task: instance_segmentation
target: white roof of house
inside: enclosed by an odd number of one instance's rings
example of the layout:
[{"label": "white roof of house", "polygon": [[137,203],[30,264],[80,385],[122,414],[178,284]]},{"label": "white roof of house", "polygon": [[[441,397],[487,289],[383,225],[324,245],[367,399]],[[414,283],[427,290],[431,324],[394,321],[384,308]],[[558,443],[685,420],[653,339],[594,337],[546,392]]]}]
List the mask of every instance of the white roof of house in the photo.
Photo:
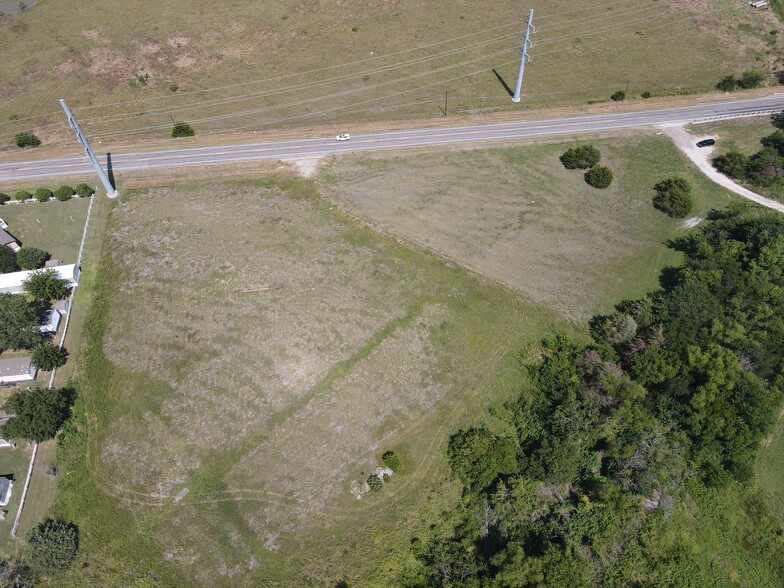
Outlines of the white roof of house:
[{"label": "white roof of house", "polygon": [[30,372],[31,366],[31,357],[21,357],[23,358],[0,359],[0,382],[5,378],[27,374]]},{"label": "white roof of house", "polygon": [[[30,270],[24,271],[0,274],[0,293],[18,293],[22,291],[22,284],[33,272],[41,270]],[[52,268],[58,275],[62,279],[66,279],[73,284],[77,283],[78,270],[75,264],[63,265]]]}]

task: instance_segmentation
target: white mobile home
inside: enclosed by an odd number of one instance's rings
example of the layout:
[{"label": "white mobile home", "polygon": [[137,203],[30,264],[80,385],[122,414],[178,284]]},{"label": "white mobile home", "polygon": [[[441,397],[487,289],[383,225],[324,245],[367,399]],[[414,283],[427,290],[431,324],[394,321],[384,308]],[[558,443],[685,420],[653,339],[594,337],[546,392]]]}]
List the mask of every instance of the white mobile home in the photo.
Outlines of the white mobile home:
[{"label": "white mobile home", "polygon": [[37,369],[32,365],[30,356],[25,358],[0,359],[0,384],[11,384],[31,381],[35,379]]},{"label": "white mobile home", "polygon": [[[2,274],[0,274],[0,293],[7,293],[18,294],[23,292],[22,285],[34,271],[41,271],[39,270],[24,271]],[[80,272],[79,267],[74,264],[63,265],[52,268],[58,275],[59,278],[67,280],[70,286],[75,287],[78,283]]]}]

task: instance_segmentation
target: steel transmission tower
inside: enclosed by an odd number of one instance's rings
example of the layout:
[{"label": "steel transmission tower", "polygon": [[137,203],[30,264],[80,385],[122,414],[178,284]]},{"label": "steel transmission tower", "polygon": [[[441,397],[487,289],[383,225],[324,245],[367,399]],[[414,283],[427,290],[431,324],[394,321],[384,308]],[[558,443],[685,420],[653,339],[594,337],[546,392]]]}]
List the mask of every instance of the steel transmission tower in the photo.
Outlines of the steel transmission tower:
[{"label": "steel transmission tower", "polygon": [[85,150],[87,156],[93,165],[106,191],[109,198],[115,198],[118,194],[117,190],[112,186],[89,145],[87,139],[83,134],[78,122],[75,120],[71,111],[63,99],[58,100],[68,119],[68,123],[74,130],[76,134],[77,140],[81,143]]},{"label": "steel transmission tower", "polygon": [[531,32],[535,33],[536,30],[532,23],[534,10],[530,9],[524,41],[521,50],[521,59],[514,94],[512,98],[513,102],[517,103],[520,101],[520,97],[526,61],[530,61],[530,57],[528,54],[528,49],[532,47],[533,43],[530,39]]}]

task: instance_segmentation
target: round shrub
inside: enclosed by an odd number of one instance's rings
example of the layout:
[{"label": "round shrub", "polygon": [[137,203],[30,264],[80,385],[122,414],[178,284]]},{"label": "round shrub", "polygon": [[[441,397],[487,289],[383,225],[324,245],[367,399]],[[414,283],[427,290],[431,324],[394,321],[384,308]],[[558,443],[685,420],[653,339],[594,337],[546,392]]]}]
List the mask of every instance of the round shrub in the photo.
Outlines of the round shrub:
[{"label": "round shrub", "polygon": [[172,137],[174,138],[194,136],[195,132],[193,128],[186,122],[176,122],[173,127],[172,132]]},{"label": "round shrub", "polygon": [[49,254],[45,251],[37,248],[29,247],[31,248],[23,248],[17,252],[17,265],[24,270],[35,270],[43,267],[45,263],[49,258]]},{"label": "round shrub", "polygon": [[730,92],[735,90],[737,86],[737,81],[733,73],[729,75],[717,82],[716,87],[719,91],[726,92]]},{"label": "round shrub", "polygon": [[624,91],[620,90],[611,95],[611,100],[616,101],[621,101],[625,100],[626,95]]},{"label": "round shrub", "polygon": [[737,86],[744,89],[751,89],[760,87],[765,79],[765,75],[763,72],[755,70],[751,70],[743,73],[740,79],[737,80]]},{"label": "round shrub", "polygon": [[30,192],[26,191],[22,190],[24,191],[20,191],[15,194],[14,199],[18,201],[24,201],[32,198],[33,196]]},{"label": "round shrub", "polygon": [[613,179],[613,174],[611,169],[603,166],[596,166],[586,172],[584,177],[586,182],[591,186],[598,189],[603,189],[609,187]]},{"label": "round shrub", "polygon": [[600,160],[600,154],[599,150],[591,145],[583,145],[569,149],[561,155],[560,160],[566,169],[586,169],[597,165]]},{"label": "round shrub", "polygon": [[15,142],[16,146],[21,148],[34,147],[41,145],[41,142],[39,138],[33,134],[28,132],[21,132],[15,135]]},{"label": "round shrub", "polygon": [[28,536],[24,554],[24,561],[36,576],[50,576],[65,571],[70,566],[76,555],[79,543],[77,527],[73,524],[62,520],[47,519],[32,530]]},{"label": "round shrub", "polygon": [[382,456],[382,461],[387,467],[393,471],[397,471],[400,466],[400,458],[392,451],[386,451]]},{"label": "round shrub", "polygon": [[93,188],[83,183],[76,186],[75,193],[81,197],[90,197],[94,195],[95,191]]},{"label": "round shrub", "polygon": [[644,91],[643,93],[642,91],[641,97],[644,99],[648,99],[652,97],[652,93],[649,91]]},{"label": "round shrub", "polygon": [[653,200],[654,207],[674,218],[682,218],[688,215],[691,211],[693,204],[691,196],[691,187],[688,181],[683,178],[677,177],[671,177],[656,184],[654,188],[657,193]]},{"label": "round shrub", "polygon": [[0,205],[1,205],[10,200],[10,196],[6,195],[8,194],[0,193]]},{"label": "round shrub", "polygon": [[55,197],[60,201],[66,201],[71,199],[74,194],[74,190],[71,186],[65,185],[61,185],[54,193]]},{"label": "round shrub", "polygon": [[50,200],[54,195],[52,191],[46,188],[38,188],[35,193],[35,199],[41,202],[45,202]]}]

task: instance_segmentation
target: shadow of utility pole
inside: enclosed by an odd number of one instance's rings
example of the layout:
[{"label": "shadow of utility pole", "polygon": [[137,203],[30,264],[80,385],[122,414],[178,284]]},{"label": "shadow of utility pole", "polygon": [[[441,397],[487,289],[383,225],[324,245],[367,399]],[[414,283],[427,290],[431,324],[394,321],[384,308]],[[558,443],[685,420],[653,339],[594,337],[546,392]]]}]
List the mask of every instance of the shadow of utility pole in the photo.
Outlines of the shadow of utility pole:
[{"label": "shadow of utility pole", "polygon": [[506,91],[510,97],[514,96],[514,92],[512,90],[498,72],[494,69],[492,69],[492,72]]}]

